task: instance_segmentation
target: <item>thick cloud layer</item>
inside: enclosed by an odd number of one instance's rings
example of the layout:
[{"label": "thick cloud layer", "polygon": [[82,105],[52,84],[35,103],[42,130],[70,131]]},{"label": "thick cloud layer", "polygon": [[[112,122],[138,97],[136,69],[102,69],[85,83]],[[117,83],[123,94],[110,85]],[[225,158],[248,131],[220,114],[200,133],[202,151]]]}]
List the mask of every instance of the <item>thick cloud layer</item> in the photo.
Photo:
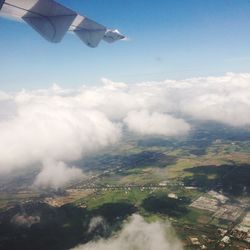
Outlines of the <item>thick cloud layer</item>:
[{"label": "thick cloud layer", "polygon": [[127,116],[124,120],[125,124],[128,126],[129,130],[138,134],[143,135],[158,135],[173,136],[185,134],[189,131],[190,127],[188,123],[187,123],[182,119],[176,119],[169,115],[155,112],[151,114],[146,110],[142,110],[140,111],[133,111],[129,112]]},{"label": "thick cloud layer", "polygon": [[223,77],[198,78],[189,80],[189,85],[183,93],[187,94],[185,98],[180,98],[180,110],[184,113],[192,116],[197,119],[215,121],[234,126],[242,126],[250,124],[250,115],[249,111],[250,105],[250,74],[234,74],[230,73]]},{"label": "thick cloud layer", "polygon": [[183,250],[182,246],[179,240],[172,235],[170,231],[170,227],[158,222],[153,223],[149,224],[145,222],[141,216],[137,215],[133,215],[132,219],[128,224],[124,226],[123,230],[119,234],[119,235],[107,240],[101,240],[76,247],[74,250],[129,250],[133,249],[140,250]]},{"label": "thick cloud layer", "polygon": [[[0,175],[13,171],[18,168],[22,168],[41,164],[50,158],[56,162],[70,162],[81,158],[85,155],[117,142],[121,138],[123,127],[132,132],[141,135],[175,136],[187,133],[192,125],[187,123],[186,118],[215,121],[235,126],[250,125],[250,74],[236,74],[230,73],[220,77],[195,78],[179,81],[167,80],[163,82],[151,82],[128,85],[124,83],[116,83],[103,78],[103,86],[88,86],[72,90],[62,89],[55,85],[51,89],[32,91],[23,91],[16,93],[10,93],[0,92]],[[40,176],[50,173],[53,175],[55,171],[48,171],[48,168],[44,167]],[[55,163],[56,167],[61,165]]]},{"label": "thick cloud layer", "polygon": [[52,159],[56,161],[70,161],[79,159],[85,154],[116,142],[120,137],[120,127],[108,119],[105,114],[97,110],[91,110],[82,108],[77,102],[73,96],[61,96],[59,92],[53,92],[47,91],[45,92],[24,92],[18,93],[7,101],[15,104],[15,113],[9,114],[4,120],[0,122],[0,150],[1,154],[0,159],[0,174],[22,167],[34,164],[40,163],[47,159]]}]

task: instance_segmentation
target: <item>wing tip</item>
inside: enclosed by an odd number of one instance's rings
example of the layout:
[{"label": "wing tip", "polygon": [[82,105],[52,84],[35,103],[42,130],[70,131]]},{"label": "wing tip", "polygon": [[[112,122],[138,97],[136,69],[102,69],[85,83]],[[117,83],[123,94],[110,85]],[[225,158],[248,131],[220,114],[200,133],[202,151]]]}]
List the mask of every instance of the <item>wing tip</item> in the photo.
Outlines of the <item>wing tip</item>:
[{"label": "wing tip", "polygon": [[111,29],[107,30],[103,38],[103,40],[109,43],[111,43],[115,42],[119,40],[125,40],[126,38],[126,36],[122,35],[117,29],[115,30],[109,30]]}]

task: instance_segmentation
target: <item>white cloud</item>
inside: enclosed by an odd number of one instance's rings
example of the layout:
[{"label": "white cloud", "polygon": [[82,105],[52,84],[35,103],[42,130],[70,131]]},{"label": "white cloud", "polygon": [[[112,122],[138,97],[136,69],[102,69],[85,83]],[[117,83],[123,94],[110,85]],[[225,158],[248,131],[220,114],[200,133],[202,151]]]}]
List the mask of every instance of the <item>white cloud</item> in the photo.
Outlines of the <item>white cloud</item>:
[{"label": "white cloud", "polygon": [[44,163],[42,171],[38,174],[35,180],[34,185],[41,188],[53,188],[55,189],[62,188],[66,185],[70,184],[74,181],[82,179],[84,177],[83,172],[75,167],[68,167],[65,163],[61,162],[56,162],[49,160]]},{"label": "white cloud", "polygon": [[106,227],[106,223],[104,218],[100,216],[95,216],[97,217],[93,217],[90,221],[88,231],[88,233],[90,233],[97,229],[98,227],[102,227],[104,230]]},{"label": "white cloud", "polygon": [[180,110],[184,113],[192,116],[197,119],[215,121],[235,126],[242,126],[250,124],[250,74],[237,74],[229,73],[222,77],[197,78],[189,80],[190,86],[183,92],[187,95],[180,100]]},{"label": "white cloud", "polygon": [[159,222],[155,222],[150,224],[146,223],[142,217],[138,215],[133,215],[131,221],[125,225],[121,232],[117,235],[107,240],[100,240],[96,242],[91,242],[87,244],[78,246],[74,250],[128,250],[134,249],[139,250],[182,250],[183,248],[180,241],[175,237],[171,231],[170,225],[166,225]]},{"label": "white cloud", "polygon": [[10,119],[6,119],[0,122],[0,150],[1,154],[0,159],[0,174],[6,173],[17,168],[40,163],[47,159],[52,159],[58,161],[71,161],[79,159],[85,154],[114,143],[120,138],[120,127],[108,119],[104,113],[97,110],[91,110],[82,108],[72,97],[64,97],[59,95],[48,93],[43,94],[39,93],[21,92],[16,95],[13,100],[17,108],[16,114]]},{"label": "white cloud", "polygon": [[127,126],[133,132],[144,135],[163,136],[185,134],[189,129],[190,125],[185,121],[186,117],[201,120],[211,120],[235,126],[250,125],[250,74],[237,74],[229,73],[224,76],[218,77],[195,78],[178,81],[174,80],[168,80],[161,82],[148,82],[129,85],[121,82],[117,83],[107,79],[103,79],[103,86],[86,86],[79,89],[64,89],[56,85],[49,89],[32,91],[23,91],[16,93],[10,93],[0,92],[0,175],[22,168],[41,164],[47,159],[51,159],[57,162],[69,162],[81,159],[85,155],[117,142],[121,138],[122,126]]},{"label": "white cloud", "polygon": [[122,82],[114,82],[106,78],[102,78],[101,80],[103,83],[105,88],[107,89],[114,90],[119,89],[123,89],[127,88],[127,84],[126,84]]},{"label": "white cloud", "polygon": [[143,110],[139,111],[133,111],[129,112],[127,116],[124,120],[125,124],[128,126],[129,130],[138,134],[143,135],[156,135],[171,136],[182,135],[188,132],[190,128],[189,124],[184,121],[183,119],[177,119],[169,115],[156,112],[155,112],[151,114],[146,110]]}]

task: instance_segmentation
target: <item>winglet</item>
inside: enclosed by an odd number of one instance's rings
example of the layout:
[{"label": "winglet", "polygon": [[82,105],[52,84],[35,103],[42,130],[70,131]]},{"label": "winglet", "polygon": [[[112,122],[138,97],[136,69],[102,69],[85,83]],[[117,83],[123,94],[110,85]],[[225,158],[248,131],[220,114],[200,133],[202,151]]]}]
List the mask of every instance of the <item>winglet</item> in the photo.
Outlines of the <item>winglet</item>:
[{"label": "winglet", "polygon": [[112,43],[118,40],[121,40],[126,38],[125,36],[121,34],[118,30],[107,30],[103,38],[103,40],[109,43]]}]

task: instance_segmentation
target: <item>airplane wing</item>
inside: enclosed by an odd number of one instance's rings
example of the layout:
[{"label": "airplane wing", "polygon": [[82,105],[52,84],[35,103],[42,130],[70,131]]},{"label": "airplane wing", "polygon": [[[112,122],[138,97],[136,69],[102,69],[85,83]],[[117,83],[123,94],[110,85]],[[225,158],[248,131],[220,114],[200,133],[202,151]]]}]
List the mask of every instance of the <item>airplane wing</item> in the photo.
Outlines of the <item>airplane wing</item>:
[{"label": "airplane wing", "polygon": [[78,14],[74,11],[60,4],[53,0],[0,0],[0,13],[1,15],[24,21],[40,34],[43,37],[47,40],[54,43],[60,42],[68,31],[73,31],[88,47],[97,47],[101,40],[111,43],[110,42],[123,39],[124,37],[118,32],[109,30],[104,26],[95,22],[88,18]]}]

